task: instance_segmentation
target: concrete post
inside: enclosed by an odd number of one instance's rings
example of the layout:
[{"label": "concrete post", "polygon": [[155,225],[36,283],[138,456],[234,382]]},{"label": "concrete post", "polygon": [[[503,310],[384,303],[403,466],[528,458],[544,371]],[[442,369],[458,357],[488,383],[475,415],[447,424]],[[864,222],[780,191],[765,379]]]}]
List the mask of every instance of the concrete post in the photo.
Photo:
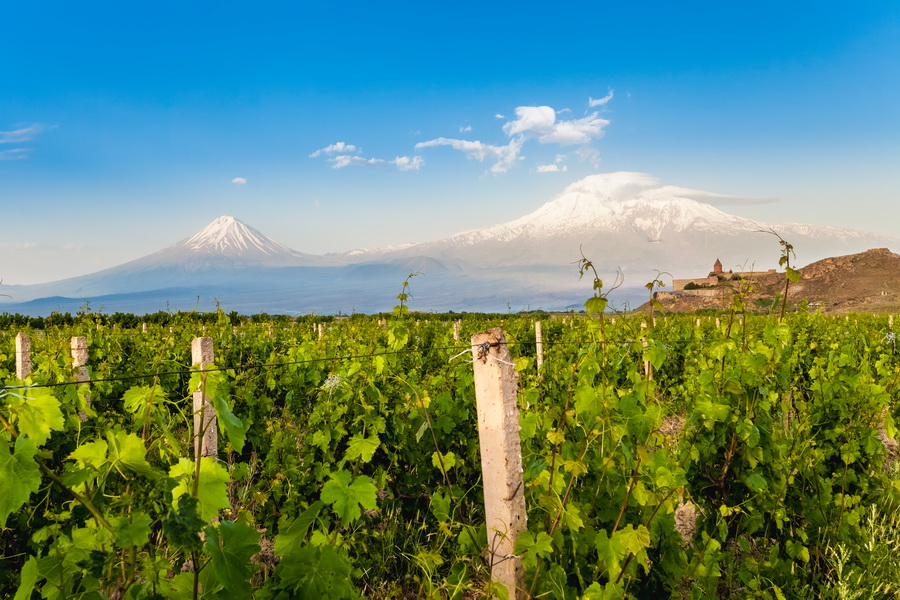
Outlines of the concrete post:
[{"label": "concrete post", "polygon": [[511,600],[523,600],[528,592],[524,588],[524,573],[521,558],[514,556],[514,548],[520,532],[528,528],[524,497],[516,375],[504,334],[499,327],[476,334],[472,338],[473,366],[482,464],[489,560],[492,580],[505,586]]},{"label": "concrete post", "polygon": [[30,375],[32,367],[31,360],[31,347],[30,338],[22,332],[17,334],[15,341],[16,363],[16,377],[21,380],[25,379]]},{"label": "concrete post", "polygon": [[[71,337],[71,354],[73,362],[73,368],[75,372],[75,381],[81,383],[85,383],[90,381],[87,364],[88,364],[88,345],[86,337]],[[83,399],[85,408],[90,408],[90,394],[86,387],[81,395]],[[84,410],[78,409],[78,415],[82,422],[87,421],[88,417]]]},{"label": "concrete post", "polygon": [[[217,423],[215,410],[205,392],[205,374],[201,381],[201,388],[193,393],[194,439],[194,447],[195,455],[216,457],[218,453],[217,438]],[[201,337],[192,339],[191,349],[192,353],[192,364],[200,367],[201,371],[214,361],[213,339],[209,337]]]}]

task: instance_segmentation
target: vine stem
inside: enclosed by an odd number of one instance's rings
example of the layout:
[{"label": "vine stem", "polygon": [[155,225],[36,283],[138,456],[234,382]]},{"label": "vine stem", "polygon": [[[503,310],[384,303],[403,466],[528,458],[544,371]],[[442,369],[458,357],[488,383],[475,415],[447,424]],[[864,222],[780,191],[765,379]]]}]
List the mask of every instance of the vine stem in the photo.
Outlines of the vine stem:
[{"label": "vine stem", "polygon": [[67,491],[81,504],[89,511],[94,519],[97,523],[112,532],[112,526],[99,511],[89,498],[82,495],[65,485],[59,477],[50,469],[44,463],[40,458],[35,457],[35,460],[47,477],[61,488]]}]

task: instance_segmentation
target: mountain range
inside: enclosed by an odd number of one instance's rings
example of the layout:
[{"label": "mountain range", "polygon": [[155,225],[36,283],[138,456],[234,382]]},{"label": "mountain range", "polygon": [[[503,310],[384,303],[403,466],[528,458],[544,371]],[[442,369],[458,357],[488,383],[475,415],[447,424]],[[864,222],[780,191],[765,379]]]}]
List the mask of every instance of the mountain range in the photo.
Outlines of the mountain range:
[{"label": "mountain range", "polygon": [[75,312],[88,303],[96,310],[142,313],[164,310],[210,310],[216,305],[243,313],[321,313],[390,311],[405,279],[412,272],[422,273],[411,280],[410,309],[428,311],[500,311],[530,309],[580,309],[592,291],[590,281],[580,281],[576,264],[583,256],[591,260],[609,287],[620,271],[625,283],[611,296],[614,306],[635,305],[647,300],[644,285],[662,271],[679,278],[705,275],[718,257],[730,268],[763,270],[777,266],[780,247],[773,231],[795,246],[796,265],[880,246],[900,249],[900,239],[841,228],[790,223],[768,224],[725,213],[704,200],[715,195],[661,184],[655,178],[641,173],[619,172],[594,175],[575,182],[535,211],[507,223],[469,231],[431,242],[323,255],[298,253],[237,219],[223,215],[192,236],[150,255],[96,273],[43,284],[3,287],[8,298],[0,298],[0,311],[44,316],[52,311]]}]

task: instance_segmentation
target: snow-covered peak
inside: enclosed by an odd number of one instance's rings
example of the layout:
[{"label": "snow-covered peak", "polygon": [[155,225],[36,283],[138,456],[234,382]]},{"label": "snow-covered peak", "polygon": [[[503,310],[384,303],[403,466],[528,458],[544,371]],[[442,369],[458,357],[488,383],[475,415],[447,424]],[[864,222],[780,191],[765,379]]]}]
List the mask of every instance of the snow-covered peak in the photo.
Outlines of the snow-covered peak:
[{"label": "snow-covered peak", "polygon": [[507,240],[518,237],[542,238],[569,234],[586,230],[615,233],[634,232],[651,241],[658,241],[664,234],[694,229],[758,229],[761,225],[751,220],[727,214],[709,204],[696,200],[720,195],[661,184],[656,178],[642,173],[626,172],[615,172],[589,176],[570,185],[560,194],[530,214],[504,224],[458,234],[450,239],[465,243],[473,243],[490,239]]},{"label": "snow-covered peak", "polygon": [[179,247],[203,254],[220,254],[228,256],[262,256],[273,257],[290,255],[297,256],[296,252],[266,236],[257,230],[230,216],[221,216],[192,236],[178,243]]}]

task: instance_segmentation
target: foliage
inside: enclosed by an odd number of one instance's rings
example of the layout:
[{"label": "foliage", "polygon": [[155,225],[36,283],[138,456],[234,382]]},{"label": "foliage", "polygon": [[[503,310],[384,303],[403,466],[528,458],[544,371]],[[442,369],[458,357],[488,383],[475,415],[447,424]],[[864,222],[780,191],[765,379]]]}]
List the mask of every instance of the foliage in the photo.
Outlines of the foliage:
[{"label": "foliage", "polygon": [[[273,319],[171,315],[165,323],[116,327],[94,312],[31,333],[35,364],[30,380],[14,379],[13,329],[0,330],[0,481],[0,596],[20,598],[246,598],[464,597],[489,591],[472,366],[454,357],[468,346],[455,340],[453,322],[459,320],[462,338],[498,323],[482,315],[409,315],[389,317]],[[571,315],[543,321],[544,363],[539,373],[534,358],[536,340],[531,316],[501,316],[519,376],[519,401],[528,528],[517,540],[529,593],[540,598],[714,598],[851,597],[861,589],[893,593],[898,572],[896,451],[893,398],[898,394],[900,363],[886,317],[789,314],[783,319],[742,314],[737,295],[732,312],[721,319],[679,316],[588,318]],[[211,399],[218,418],[220,453],[215,457],[192,456],[192,396],[198,390]],[[92,385],[37,387],[73,381],[68,339],[75,334],[89,337]],[[190,339],[201,334],[214,339],[217,360],[204,371],[190,369]]]}]

